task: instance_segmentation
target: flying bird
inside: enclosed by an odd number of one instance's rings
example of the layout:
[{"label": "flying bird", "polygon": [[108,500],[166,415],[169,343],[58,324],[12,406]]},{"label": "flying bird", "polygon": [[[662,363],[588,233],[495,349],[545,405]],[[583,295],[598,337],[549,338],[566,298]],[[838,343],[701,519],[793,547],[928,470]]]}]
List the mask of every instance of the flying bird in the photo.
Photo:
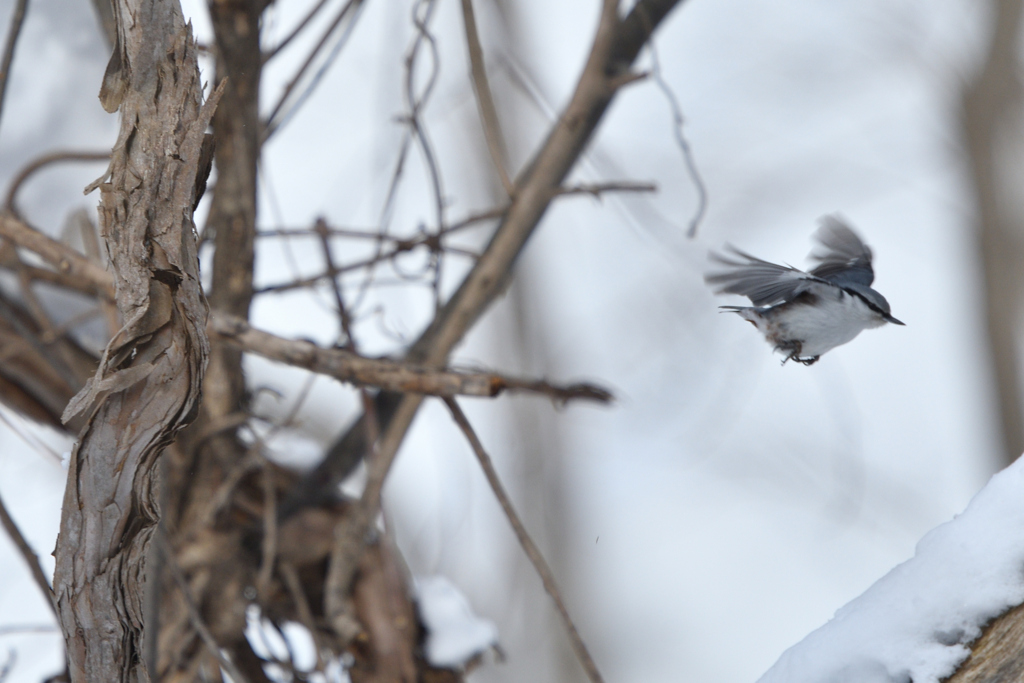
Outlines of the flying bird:
[{"label": "flying bird", "polygon": [[720,306],[752,323],[779,352],[786,354],[783,364],[790,360],[809,366],[817,362],[824,353],[853,339],[863,330],[889,323],[905,325],[890,314],[890,306],[884,297],[870,286],[874,279],[871,250],[849,226],[838,217],[826,216],[814,236],[821,245],[809,256],[819,264],[808,272],[761,260],[729,245],[729,254],[711,253],[711,259],[724,266],[724,270],[706,274],[705,281],[719,294],[739,294],[750,298],[753,307]]}]

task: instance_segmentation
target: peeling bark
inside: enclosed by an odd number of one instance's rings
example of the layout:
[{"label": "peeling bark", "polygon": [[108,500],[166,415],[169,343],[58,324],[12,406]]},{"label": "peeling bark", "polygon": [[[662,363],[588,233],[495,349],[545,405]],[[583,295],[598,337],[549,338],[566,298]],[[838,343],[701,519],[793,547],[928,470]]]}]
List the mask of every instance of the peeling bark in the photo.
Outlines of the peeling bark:
[{"label": "peeling bark", "polygon": [[195,44],[176,1],[119,0],[115,6],[117,39],[100,95],[107,111],[120,108],[121,127],[107,174],[93,185],[101,190],[100,222],[114,277],[117,306],[124,324],[105,349],[96,373],[65,410],[65,420],[81,415],[87,420],[71,457],[56,552],[55,592],[72,681],[149,681],[143,656],[145,557],[159,513],[155,477],[159,454],[196,412],[208,351],[205,329],[207,308],[198,279],[198,264],[191,212],[200,149],[220,92],[203,104]]}]

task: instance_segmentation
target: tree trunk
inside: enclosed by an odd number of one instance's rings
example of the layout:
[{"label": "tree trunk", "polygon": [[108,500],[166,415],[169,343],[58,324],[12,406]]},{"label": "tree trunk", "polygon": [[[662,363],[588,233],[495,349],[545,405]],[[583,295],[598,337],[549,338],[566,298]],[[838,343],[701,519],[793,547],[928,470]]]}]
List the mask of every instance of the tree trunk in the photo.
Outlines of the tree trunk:
[{"label": "tree trunk", "polygon": [[101,89],[101,102],[108,111],[121,110],[121,127],[107,175],[95,184],[101,191],[100,222],[116,285],[116,301],[123,325],[105,349],[98,371],[65,410],[65,420],[82,414],[87,421],[71,457],[56,552],[54,592],[66,645],[71,681],[149,681],[145,665],[143,600],[146,551],[158,519],[156,468],[161,451],[196,412],[209,348],[205,331],[207,308],[200,288],[192,212],[200,148],[216,104],[217,94],[203,105],[195,45],[176,1],[120,0],[116,3],[117,41]]}]

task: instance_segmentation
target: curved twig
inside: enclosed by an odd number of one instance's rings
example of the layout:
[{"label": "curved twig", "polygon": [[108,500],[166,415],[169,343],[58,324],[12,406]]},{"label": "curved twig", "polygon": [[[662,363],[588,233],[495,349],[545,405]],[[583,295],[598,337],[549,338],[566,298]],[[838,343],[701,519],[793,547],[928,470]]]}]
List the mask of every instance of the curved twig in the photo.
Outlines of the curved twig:
[{"label": "curved twig", "polygon": [[12,181],[4,201],[4,208],[16,217],[21,218],[21,213],[17,210],[16,201],[17,195],[22,186],[32,175],[49,165],[64,162],[95,162],[106,161],[110,159],[110,151],[81,152],[71,151],[55,151],[39,157],[21,169]]}]

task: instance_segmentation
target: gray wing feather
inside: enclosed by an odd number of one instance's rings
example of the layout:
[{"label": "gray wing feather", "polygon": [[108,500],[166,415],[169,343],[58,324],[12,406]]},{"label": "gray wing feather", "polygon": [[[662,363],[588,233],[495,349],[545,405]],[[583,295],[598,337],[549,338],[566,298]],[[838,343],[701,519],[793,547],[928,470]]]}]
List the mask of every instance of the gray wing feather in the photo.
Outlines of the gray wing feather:
[{"label": "gray wing feather", "polygon": [[873,282],[872,251],[846,223],[836,216],[826,216],[821,221],[821,226],[815,234],[822,247],[812,252],[811,257],[820,264],[810,271],[812,275],[840,285],[857,284],[868,286]]},{"label": "gray wing feather", "polygon": [[716,293],[731,293],[747,296],[755,306],[769,306],[791,300],[819,284],[832,284],[819,278],[794,268],[775,264],[759,259],[731,246],[727,248],[733,253],[728,256],[712,252],[710,258],[729,269],[705,275],[705,282],[714,287]]}]

